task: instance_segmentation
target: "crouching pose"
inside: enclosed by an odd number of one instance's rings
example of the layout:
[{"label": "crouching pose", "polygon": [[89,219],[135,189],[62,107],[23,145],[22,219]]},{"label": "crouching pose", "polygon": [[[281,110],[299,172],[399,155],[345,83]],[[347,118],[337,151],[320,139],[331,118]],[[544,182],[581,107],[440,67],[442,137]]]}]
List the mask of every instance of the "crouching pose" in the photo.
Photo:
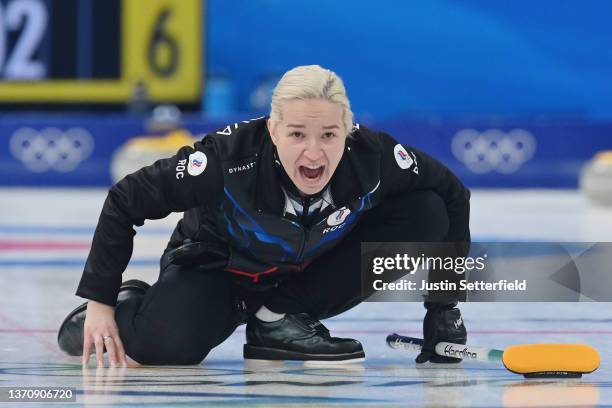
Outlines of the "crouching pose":
[{"label": "crouching pose", "polygon": [[[469,243],[469,192],[445,166],[425,154],[401,144],[390,135],[353,124],[353,117],[342,81],[335,73],[317,66],[301,66],[286,72],[274,90],[270,116],[234,124],[207,135],[192,147],[182,147],[173,158],[163,159],[124,178],[111,188],[100,215],[92,246],[76,294],[89,300],[68,315],[57,334],[60,348],[71,355],[82,355],[85,364],[95,349],[99,365],[106,350],[111,364],[127,364],[126,355],[142,364],[198,364],[240,325],[246,323],[245,359],[350,361],[364,359],[364,351],[358,340],[333,337],[319,320],[340,314],[361,302],[360,242],[448,241]],[[132,255],[134,228],[147,220],[164,218],[172,212],[184,212],[161,258],[159,279],[152,286],[137,280],[122,282],[122,275]],[[466,343],[466,332],[455,300],[425,303],[424,337],[427,343],[416,361],[454,361],[433,355],[433,345],[439,341]]]}]

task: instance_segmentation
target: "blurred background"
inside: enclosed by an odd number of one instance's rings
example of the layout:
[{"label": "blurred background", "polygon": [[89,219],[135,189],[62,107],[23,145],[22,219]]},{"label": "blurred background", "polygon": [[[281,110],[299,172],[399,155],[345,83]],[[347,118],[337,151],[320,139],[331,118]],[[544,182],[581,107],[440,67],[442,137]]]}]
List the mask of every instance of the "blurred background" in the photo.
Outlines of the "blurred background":
[{"label": "blurred background", "polygon": [[[282,73],[298,65],[320,64],[343,77],[358,123],[389,133],[408,146],[422,149],[448,165],[472,191],[471,231],[474,241],[612,242],[612,2],[608,0],[448,0],[402,1],[308,0],[0,0],[0,371],[5,385],[88,384],[71,366],[52,378],[54,370],[80,362],[62,354],[56,344],[57,329],[68,311],[84,301],[74,295],[108,188],[122,176],[173,152],[206,133],[240,121],[268,114],[271,91]],[[379,376],[355,374],[355,385],[345,389],[347,377],[338,377],[338,387],[291,387],[291,392],[325,396],[401,398],[395,405],[496,406],[558,405],[610,403],[610,310],[596,303],[496,303],[467,303],[461,307],[476,344],[501,347],[520,342],[586,342],[602,349],[603,366],[587,383],[571,388],[552,387],[535,397],[533,384],[499,383],[503,375],[489,368],[457,374],[389,371],[379,379],[394,389],[375,386],[354,391],[364,381],[374,381]],[[368,303],[334,319],[333,333],[363,339],[370,361],[385,363],[399,359],[386,350],[382,336],[392,331],[419,336],[422,329],[423,307]],[[212,361],[229,362],[219,386],[196,370],[194,379],[170,389],[178,392],[200,390],[208,397],[229,393],[228,398],[290,392],[283,386],[289,378],[285,372],[257,394],[248,380],[241,387],[233,371],[242,369],[242,329],[212,353]],[[180,214],[137,228],[133,256],[123,279],[139,278],[152,283],[157,279],[160,256]],[[157,385],[160,371],[152,371],[151,383],[137,371],[125,381],[111,373],[108,385],[119,387],[123,395],[164,404],[174,395],[167,392],[135,394],[135,387]],[[582,300],[599,300],[584,289]],[[412,368],[412,356],[404,356],[404,367]],[[105,390],[111,403],[120,394]],[[273,399],[251,400],[269,405]],[[299,400],[281,399],[283,405]]]},{"label": "blurred background", "polygon": [[[282,73],[298,65],[317,64],[336,71],[344,80],[358,123],[389,133],[402,142],[425,151],[447,164],[472,191],[471,231],[474,241],[612,242],[612,3],[608,0],[430,0],[426,1],[138,0],[0,0],[0,366],[23,360],[26,364],[75,362],[60,353],[54,336],[66,313],[84,300],[74,296],[107,189],[122,176],[173,152],[211,131],[268,113],[271,91]],[[501,347],[518,342],[585,342],[610,351],[609,309],[595,303],[568,304],[467,303],[461,306],[477,344]],[[419,304],[401,308],[368,302],[335,319],[333,328],[341,334],[364,339],[370,357],[393,360],[381,338],[391,330],[420,335],[424,310]],[[499,386],[499,374],[488,369],[477,374],[490,382],[470,377],[442,390],[434,379],[432,388],[415,392],[412,387],[380,388],[390,399],[405,389],[406,401],[433,400],[428,406],[448,405],[448,397],[461,406],[499,406],[502,392],[515,396],[522,389]],[[152,283],[157,279],[160,256],[180,214],[137,228],[133,256],[123,279],[138,278]],[[212,358],[242,365],[243,332],[239,332],[212,354]],[[601,403],[611,403],[609,358],[604,355],[604,365],[590,387],[601,387]],[[576,400],[553,387],[544,401],[585,401],[582,383]],[[333,392],[326,382],[324,388],[301,389],[319,396]],[[233,377],[226,392],[253,392],[235,386]],[[79,371],[74,379],[58,375],[59,381],[81,381]],[[340,394],[355,396],[353,388],[340,388]],[[420,385],[423,373],[408,373]],[[125,389],[142,382],[132,376]],[[24,384],[24,377],[14,377],[16,384]],[[274,381],[273,392],[284,392]],[[369,398],[374,388],[364,388]]]},{"label": "blurred background", "polygon": [[[0,184],[7,186],[109,186],[115,178],[169,154],[199,135],[233,122],[268,114],[271,90],[283,72],[297,65],[319,64],[335,71],[344,79],[358,122],[390,133],[403,142],[425,150],[447,164],[471,188],[578,188],[582,167],[598,152],[612,149],[612,27],[608,22],[612,7],[608,1],[484,1],[437,0],[425,2],[390,2],[384,7],[367,2],[331,1],[288,2],[277,0],[150,0],[145,8],[136,0],[0,0]],[[594,189],[605,201],[609,191],[596,180]],[[612,161],[605,153],[599,156],[599,168]]]}]

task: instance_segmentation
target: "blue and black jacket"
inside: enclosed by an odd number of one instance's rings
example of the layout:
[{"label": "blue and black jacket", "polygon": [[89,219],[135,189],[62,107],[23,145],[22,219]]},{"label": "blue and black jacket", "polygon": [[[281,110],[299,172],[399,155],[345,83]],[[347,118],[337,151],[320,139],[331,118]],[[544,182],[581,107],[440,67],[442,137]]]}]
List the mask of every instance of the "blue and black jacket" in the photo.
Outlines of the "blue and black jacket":
[{"label": "blue and black jacket", "polygon": [[134,226],[142,226],[146,219],[160,219],[174,212],[185,212],[171,237],[166,251],[172,251],[172,262],[199,264],[211,259],[221,259],[222,269],[242,283],[255,287],[265,287],[304,269],[313,259],[330,250],[355,227],[364,213],[394,195],[407,194],[414,190],[430,189],[438,193],[445,201],[450,219],[449,241],[469,241],[469,191],[443,164],[423,153],[400,144],[389,135],[356,125],[346,143],[344,154],[330,182],[330,190],[333,203],[320,212],[317,219],[306,226],[284,213],[286,202],[278,170],[275,166],[275,150],[266,126],[266,117],[230,125],[207,135],[193,146],[182,147],[174,157],[160,160],[127,176],[111,188],[103,207],[94,236],[91,248],[76,295],[111,305],[115,304],[123,273],[129,262],[133,247]]}]

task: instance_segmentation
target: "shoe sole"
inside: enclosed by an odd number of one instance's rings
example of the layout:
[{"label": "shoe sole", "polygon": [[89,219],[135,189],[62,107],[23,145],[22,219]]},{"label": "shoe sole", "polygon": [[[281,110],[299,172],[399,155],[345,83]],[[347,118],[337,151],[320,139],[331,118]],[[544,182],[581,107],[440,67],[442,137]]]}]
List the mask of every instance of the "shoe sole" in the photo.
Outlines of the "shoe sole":
[{"label": "shoe sole", "polygon": [[326,363],[351,362],[359,362],[364,361],[365,357],[364,350],[350,353],[330,354],[318,354],[304,353],[288,350],[274,348],[270,348],[245,344],[243,352],[245,359],[258,360],[291,360]]},{"label": "shoe sole", "polygon": [[347,360],[332,361],[314,360],[306,360],[302,363],[306,366],[313,367],[328,367],[345,366],[345,365],[350,367],[351,364],[353,364],[365,362],[365,357],[360,358],[356,358]]}]

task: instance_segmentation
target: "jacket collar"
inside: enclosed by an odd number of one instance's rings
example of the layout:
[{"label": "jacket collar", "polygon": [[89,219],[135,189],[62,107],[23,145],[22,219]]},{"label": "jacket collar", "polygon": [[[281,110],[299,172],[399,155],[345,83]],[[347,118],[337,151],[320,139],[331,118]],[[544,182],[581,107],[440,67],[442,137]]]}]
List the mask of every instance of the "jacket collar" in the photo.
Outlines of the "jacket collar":
[{"label": "jacket collar", "polygon": [[282,190],[280,177],[274,165],[274,146],[268,131],[266,131],[262,143],[259,155],[259,165],[257,173],[255,196],[255,204],[258,211],[271,214],[283,214],[285,203],[285,198]]},{"label": "jacket collar", "polygon": [[357,199],[361,194],[361,190],[358,177],[354,170],[351,162],[350,151],[345,147],[344,153],[331,181],[331,192],[334,205],[338,208],[342,207]]},{"label": "jacket collar", "polygon": [[[275,165],[275,147],[267,130],[259,154],[259,164],[257,174],[255,194],[255,204],[257,209],[262,212],[272,214],[283,214],[285,206],[285,197],[281,187],[281,177]],[[363,196],[366,192],[361,180],[353,166],[350,149],[352,142],[349,138],[340,162],[331,180],[331,193],[335,208],[342,207]]]}]

